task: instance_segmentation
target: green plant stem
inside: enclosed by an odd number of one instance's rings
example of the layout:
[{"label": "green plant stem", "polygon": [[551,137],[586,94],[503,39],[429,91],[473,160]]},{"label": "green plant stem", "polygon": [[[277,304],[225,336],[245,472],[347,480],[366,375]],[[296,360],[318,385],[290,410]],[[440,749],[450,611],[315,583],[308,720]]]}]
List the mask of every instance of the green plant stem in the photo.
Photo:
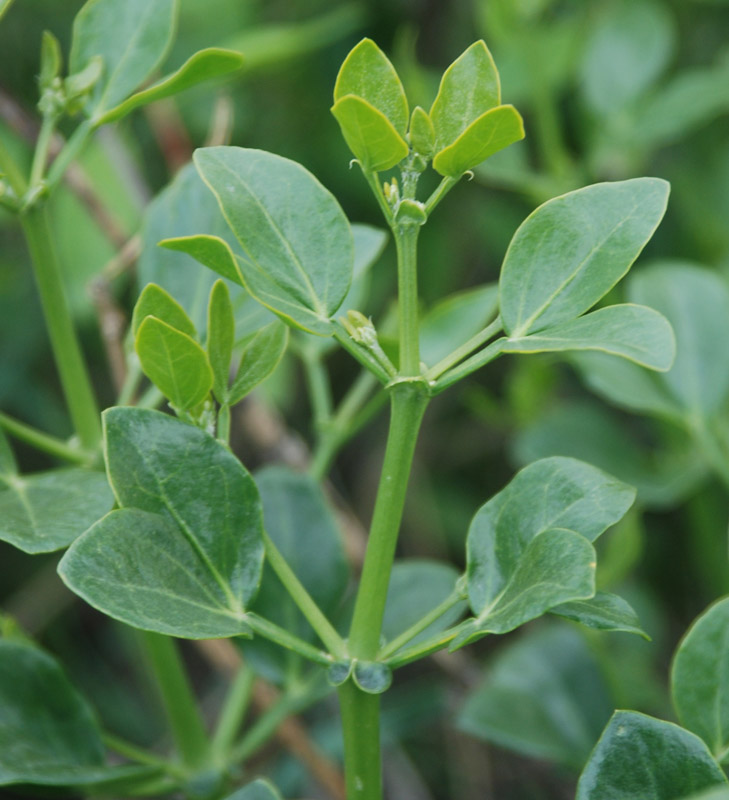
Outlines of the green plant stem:
[{"label": "green plant stem", "polygon": [[35,277],[54,355],[72,422],[83,447],[89,450],[94,449],[100,441],[101,431],[99,412],[86,366],[74,328],[66,296],[45,207],[41,205],[30,209],[21,216],[23,228],[32,258]]},{"label": "green plant stem", "polygon": [[458,182],[461,178],[443,177],[440,183],[436,188],[428,199],[425,204],[425,212],[428,217],[446,195]]},{"label": "green plant stem", "polygon": [[447,647],[458,633],[458,628],[456,627],[437,634],[424,640],[389,657],[385,662],[390,668],[395,669],[423,658]]},{"label": "green plant stem", "polygon": [[393,219],[393,214],[392,210],[388,204],[378,177],[377,173],[366,170],[362,167],[363,174],[373,193],[388,224],[392,227]]},{"label": "green plant stem", "polygon": [[46,178],[46,184],[50,192],[60,181],[69,165],[78,157],[94,130],[93,124],[90,120],[86,120],[79,125],[65,144],[63,148],[50,166]]},{"label": "green plant stem", "polygon": [[186,773],[175,764],[114,735],[109,733],[103,733],[102,739],[106,747],[134,762],[150,766],[158,767],[173,776],[180,778],[186,777]]},{"label": "green plant stem", "polygon": [[253,613],[248,613],[247,621],[254,633],[298,654],[303,657],[325,666],[331,666],[332,658],[326,653],[314,647],[298,637],[277,625]]},{"label": "green plant stem", "polygon": [[405,377],[412,377],[420,375],[417,274],[417,242],[421,226],[411,224],[395,229],[398,269],[398,301],[400,362],[399,375]]},{"label": "green plant stem", "polygon": [[68,444],[63,440],[45,433],[14,419],[0,411],[0,427],[16,438],[30,445],[36,449],[70,462],[81,464],[88,464],[93,455]]},{"label": "green plant stem", "polygon": [[464,358],[479,347],[486,343],[491,337],[502,330],[502,325],[500,317],[498,316],[489,325],[439,362],[427,372],[425,376],[427,380],[435,380],[452,367],[457,364]]},{"label": "green plant stem", "polygon": [[332,399],[329,379],[318,349],[303,347],[301,353],[313,414],[315,428],[320,431],[324,430],[330,422],[332,414]]},{"label": "green plant stem", "polygon": [[441,617],[456,605],[463,600],[463,593],[459,589],[455,589],[446,599],[397,637],[391,641],[382,649],[378,655],[378,660],[385,661]]},{"label": "green plant stem", "polygon": [[391,376],[383,366],[367,348],[359,344],[352,339],[349,334],[340,323],[335,322],[333,336],[352,357],[379,379],[384,386],[391,380]]},{"label": "green plant stem", "polygon": [[127,359],[127,372],[122,386],[116,401],[116,405],[131,405],[134,397],[139,388],[143,375],[140,363],[135,353],[133,357]]},{"label": "green plant stem", "polygon": [[219,408],[217,419],[217,438],[224,442],[226,445],[229,444],[230,436],[231,414],[229,405],[224,403]]},{"label": "green plant stem", "polygon": [[256,678],[254,671],[247,664],[243,664],[236,675],[224,701],[216,729],[211,742],[211,753],[222,761],[226,760],[249,707],[253,688]]},{"label": "green plant stem", "polygon": [[54,131],[56,126],[57,118],[56,114],[46,114],[43,118],[34,153],[29,182],[30,187],[36,187],[43,179],[45,168],[47,163],[49,150]]},{"label": "green plant stem", "polygon": [[264,530],[263,537],[267,560],[295,603],[330,653],[338,658],[346,658],[347,650],[345,643],[308,593],[282,555],[269,535]]},{"label": "green plant stem", "polygon": [[440,377],[431,388],[432,394],[437,394],[493,360],[503,353],[501,348],[505,340],[501,338],[492,342],[486,347]]},{"label": "green plant stem", "polygon": [[208,740],[204,724],[175,640],[170,637],[146,631],[140,631],[139,636],[159,688],[165,710],[178,753],[184,766],[191,769],[196,769],[202,765],[208,753]]},{"label": "green plant stem", "polygon": [[380,748],[380,696],[362,692],[351,680],[339,687],[338,694],[342,727],[345,743],[345,776],[347,792],[347,800],[382,800],[382,782]]}]

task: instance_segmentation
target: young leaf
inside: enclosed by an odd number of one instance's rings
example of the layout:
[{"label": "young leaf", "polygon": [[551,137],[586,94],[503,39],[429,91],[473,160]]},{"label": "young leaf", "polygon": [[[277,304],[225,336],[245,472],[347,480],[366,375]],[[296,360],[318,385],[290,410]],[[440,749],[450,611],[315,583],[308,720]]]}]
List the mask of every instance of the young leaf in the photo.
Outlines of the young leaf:
[{"label": "young leaf", "polygon": [[579,623],[587,627],[605,631],[620,631],[634,633],[649,639],[647,635],[642,629],[637,615],[631,606],[623,599],[616,595],[604,592],[597,592],[593,598],[573,601],[550,608],[551,613]]},{"label": "young leaf", "polygon": [[436,151],[440,151],[454,143],[468,127],[486,112],[500,104],[501,99],[499,75],[490,52],[483,41],[478,41],[472,45],[451,64],[442,76],[440,87],[429,114],[435,132],[436,142]]},{"label": "young leaf", "polygon": [[524,129],[522,117],[512,105],[500,105],[485,112],[466,128],[456,140],[436,154],[433,160],[433,168],[443,176],[458,177],[479,164],[500,150],[524,138]]},{"label": "young leaf", "polygon": [[274,370],[279,363],[286,349],[288,341],[288,328],[278,320],[274,320],[245,341],[241,362],[232,385],[228,393],[228,402],[233,405],[239,402],[254,388],[265,380]]},{"label": "young leaf", "polygon": [[179,0],[123,0],[87,0],[74,20],[69,73],[77,73],[84,69],[92,58],[100,55],[103,59],[103,76],[94,89],[88,112],[95,120],[125,100],[162,62],[171,44],[175,32]]},{"label": "young leaf", "polygon": [[350,95],[360,98],[383,115],[389,122],[399,136],[404,137],[406,133],[409,113],[407,99],[401,82],[393,66],[387,57],[372,40],[365,38],[351,50],[341,67],[336,80],[334,91],[335,104],[343,98]]},{"label": "young leaf", "polygon": [[117,121],[138,107],[179,93],[202,82],[240,70],[245,58],[235,51],[218,48],[206,48],[194,54],[177,70],[144,90],[136,93],[115,107],[96,118],[94,125],[98,126]]},{"label": "young leaf", "polygon": [[245,610],[257,591],[263,560],[261,503],[256,487],[249,474],[225,446],[200,429],[156,411],[122,407],[103,412],[108,476],[121,509],[110,513],[75,542],[59,564],[59,574],[70,588],[99,610],[134,627],[186,638],[212,638],[249,634]]},{"label": "young leaf", "polygon": [[195,326],[179,303],[167,292],[161,287],[154,283],[149,283],[143,289],[135,305],[132,318],[131,329],[135,338],[142,323],[147,316],[152,316],[194,339],[198,335]]},{"label": "young leaf", "polygon": [[38,80],[41,92],[45,89],[50,89],[53,81],[59,76],[62,70],[63,60],[60,43],[56,37],[49,31],[44,31],[41,44],[41,59],[40,72]]},{"label": "young leaf", "polygon": [[281,800],[281,796],[273,785],[266,780],[259,779],[234,792],[225,799],[228,800]]},{"label": "young leaf", "polygon": [[0,639],[0,784],[29,783],[45,785],[73,783],[74,776],[89,768],[97,769],[103,766],[104,749],[93,711],[71,684],[56,661],[37,647],[15,641]]},{"label": "young leaf", "polygon": [[204,350],[189,336],[154,317],[147,317],[140,326],[135,341],[135,346],[143,371],[168,399],[175,408],[181,410],[189,410],[200,404],[208,395],[213,385],[213,375]]},{"label": "young leaf", "polygon": [[692,733],[676,725],[632,711],[616,711],[595,747],[578,783],[576,800],[625,800],[630,797],[646,800],[680,800],[703,789],[727,785],[727,779],[701,740]]},{"label": "young leaf", "polygon": [[531,213],[516,231],[505,257],[500,279],[500,308],[505,330],[512,337],[518,338],[576,318],[593,306],[626,273],[656,229],[665,211],[670,187],[664,180],[652,178],[639,178],[621,182],[596,184],[550,200]]},{"label": "young leaf", "polygon": [[669,369],[675,356],[676,343],[670,324],[659,312],[645,306],[629,304],[622,304],[603,308],[571,321],[552,326],[538,333],[523,337],[511,337],[504,341],[502,352],[530,353],[581,350],[597,350],[627,359],[650,369],[664,371]]},{"label": "young leaf", "polygon": [[415,152],[426,157],[430,157],[434,151],[435,145],[435,133],[432,121],[427,113],[420,106],[416,106],[413,110],[410,123],[408,136],[412,147]]},{"label": "young leaf", "polygon": [[221,403],[227,402],[229,375],[235,335],[235,323],[231,301],[226,285],[222,280],[218,280],[214,285],[210,295],[208,310],[207,343],[206,347],[208,359],[213,375],[213,389],[217,400]]},{"label": "young leaf", "polygon": [[350,285],[353,260],[353,241],[349,223],[335,198],[304,168],[292,161],[266,152],[233,147],[213,147],[195,151],[195,162],[200,174],[217,198],[224,215],[250,261],[238,264],[247,288],[254,297],[294,325],[321,335],[330,335],[332,331],[330,318],[339,307]]},{"label": "young leaf", "polygon": [[677,649],[671,671],[671,683],[673,702],[681,724],[702,738],[717,759],[726,760],[729,738],[729,598],[723,598],[714,604],[693,623]]}]

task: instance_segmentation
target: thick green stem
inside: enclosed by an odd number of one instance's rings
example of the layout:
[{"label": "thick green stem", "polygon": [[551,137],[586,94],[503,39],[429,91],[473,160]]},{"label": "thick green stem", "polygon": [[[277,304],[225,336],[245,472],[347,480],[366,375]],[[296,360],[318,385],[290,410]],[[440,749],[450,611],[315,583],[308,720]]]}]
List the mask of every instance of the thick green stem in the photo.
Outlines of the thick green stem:
[{"label": "thick green stem", "polygon": [[95,448],[101,437],[100,415],[87,369],[74,328],[69,308],[45,208],[41,205],[31,209],[21,217],[24,231],[31,254],[36,281],[55,359],[72,422],[83,447],[90,450]]},{"label": "thick green stem", "polygon": [[399,324],[400,365],[399,374],[404,377],[420,376],[417,270],[417,242],[420,230],[419,225],[405,225],[395,231],[398,267],[398,302]]},{"label": "thick green stem", "polygon": [[382,782],[380,748],[380,696],[362,692],[352,681],[348,681],[338,689],[341,719],[345,748],[345,773],[347,793],[347,800],[382,800]]},{"label": "thick green stem", "polygon": [[192,688],[190,684],[175,640],[170,637],[141,630],[139,634],[157,683],[176,746],[183,764],[188,768],[195,769],[203,765],[208,753],[208,740],[205,728]]}]

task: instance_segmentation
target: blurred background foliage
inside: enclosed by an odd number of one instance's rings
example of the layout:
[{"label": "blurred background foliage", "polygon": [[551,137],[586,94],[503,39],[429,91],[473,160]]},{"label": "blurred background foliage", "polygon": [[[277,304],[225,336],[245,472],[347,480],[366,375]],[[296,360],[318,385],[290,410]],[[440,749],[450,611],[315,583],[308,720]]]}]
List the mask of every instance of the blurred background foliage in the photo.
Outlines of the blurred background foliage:
[{"label": "blurred background foliage", "polygon": [[[248,61],[239,77],[162,102],[101,132],[81,159],[82,176],[54,196],[52,212],[66,283],[103,404],[114,403],[113,354],[139,289],[133,264],[146,208],[199,146],[215,140],[272,151],[302,162],[337,196],[351,220],[381,226],[378,210],[329,112],[334,79],[342,59],[359,38],[370,35],[392,58],[413,102],[430,107],[442,69],[474,39],[485,39],[502,74],[503,97],[523,112],[528,138],[493,158],[451,194],[420,237],[422,309],[432,309],[451,294],[495,281],[508,242],[522,218],[547,198],[593,182],[647,175],[665,177],[673,186],[668,215],[633,271],[638,277],[677,261],[710,271],[722,294],[729,279],[729,4],[723,0],[381,0],[374,2],[306,0],[183,0],[179,34],[166,66],[175,67],[197,48],[218,45],[240,50]],[[397,674],[395,689],[385,697],[386,756],[391,796],[411,799],[570,798],[580,769],[614,707],[672,717],[666,688],[669,656],[689,623],[709,602],[728,592],[727,547],[729,448],[712,446],[728,429],[727,393],[719,391],[707,437],[682,413],[665,413],[640,401],[642,390],[627,377],[602,373],[598,363],[541,356],[498,362],[432,403],[418,453],[400,546],[401,556],[442,559],[462,568],[465,536],[472,513],[522,465],[544,455],[571,455],[592,463],[639,488],[637,508],[600,543],[600,587],[620,591],[634,604],[653,640],[574,629],[569,623],[537,622],[506,639],[491,636],[467,652],[435,658]],[[31,558],[2,543],[0,555],[4,608],[60,656],[110,729],[143,745],[164,736],[156,701],[129,634],[72,598],[54,577],[55,556]],[[70,432],[22,239],[10,218],[0,211],[0,409],[61,437]],[[0,27],[0,137],[21,157],[30,158],[41,32],[50,28],[68,52],[70,27],[81,0],[17,0]],[[261,433],[259,416],[234,427],[235,447],[250,468],[297,452],[315,437],[305,379],[295,357],[289,355],[252,401],[276,422],[272,441]],[[338,457],[331,480],[357,519],[368,521],[384,443],[384,418],[375,416]],[[251,767],[271,774],[288,796],[322,796],[295,758],[268,747]],[[359,309],[380,323],[391,313],[395,255],[390,243],[372,271],[371,290]],[[716,313],[716,331],[729,323],[701,300],[661,308],[644,285],[643,299],[668,314],[680,337],[701,337],[694,324]],[[338,736],[333,705],[323,704],[307,717],[312,735],[323,749],[336,755]],[[221,679],[191,647],[188,654],[198,685],[212,708],[220,698]],[[328,359],[336,396],[344,394],[356,372],[348,356],[335,352]],[[696,347],[705,384],[729,374],[725,360]],[[46,458],[18,444],[20,463],[28,472],[50,466]],[[447,306],[434,313],[431,335],[445,332],[455,321]],[[84,179],[103,202],[103,219],[83,200]],[[462,299],[451,307],[457,320],[480,311]],[[621,300],[625,290],[617,289],[607,301]],[[679,387],[693,378],[675,373]]]}]

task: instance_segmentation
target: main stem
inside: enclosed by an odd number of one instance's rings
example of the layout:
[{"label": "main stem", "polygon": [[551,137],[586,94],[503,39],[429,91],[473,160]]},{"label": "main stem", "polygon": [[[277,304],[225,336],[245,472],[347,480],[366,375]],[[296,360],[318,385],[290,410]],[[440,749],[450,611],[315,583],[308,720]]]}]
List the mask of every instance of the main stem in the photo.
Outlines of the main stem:
[{"label": "main stem", "polygon": [[36,281],[56,363],[73,425],[83,447],[90,450],[95,448],[101,437],[99,412],[87,369],[73,325],[45,208],[40,204],[21,215],[22,225],[31,255]]},{"label": "main stem", "polygon": [[417,244],[420,228],[418,224],[409,224],[394,229],[397,252],[398,270],[398,309],[399,317],[400,375],[404,377],[412,377],[420,375],[417,275]]}]

